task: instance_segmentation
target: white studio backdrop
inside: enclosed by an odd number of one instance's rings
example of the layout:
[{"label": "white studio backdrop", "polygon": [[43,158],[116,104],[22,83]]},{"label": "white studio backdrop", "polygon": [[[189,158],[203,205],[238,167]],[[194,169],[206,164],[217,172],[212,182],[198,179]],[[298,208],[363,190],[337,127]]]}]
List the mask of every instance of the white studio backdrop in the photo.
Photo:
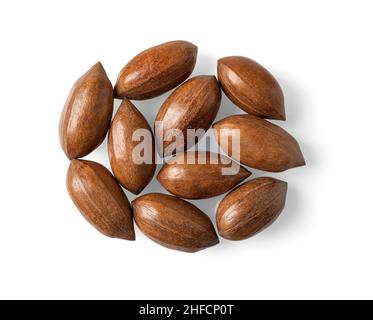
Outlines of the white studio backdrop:
[{"label": "white studio backdrop", "polygon": [[[0,13],[1,162],[0,205],[0,298],[45,298],[162,299],[179,298],[210,299],[373,298],[373,256],[372,163],[373,75],[372,1],[176,1],[14,1],[0,2]],[[298,139],[308,165],[278,174],[263,173],[253,169],[253,177],[264,175],[277,177],[289,183],[288,200],[284,211],[276,223],[260,234],[246,241],[232,242],[221,239],[220,245],[195,254],[187,254],[166,249],[150,241],[137,229],[137,241],[131,242],[109,239],[100,234],[83,219],[69,198],[65,186],[65,176],[69,163],[59,146],[58,125],[60,114],[68,93],[75,80],[98,60],[102,62],[112,82],[126,62],[142,50],[154,45],[176,39],[188,40],[199,47],[198,61],[193,75],[216,73],[216,59],[230,55],[244,55],[256,60],[270,70],[278,80],[285,94],[287,122],[277,122]],[[148,101],[134,102],[151,124],[166,95]],[[221,197],[193,202],[214,220],[214,211]],[[242,113],[224,96],[217,120],[233,113]],[[109,165],[105,142],[87,158]],[[166,192],[154,179],[143,192]],[[135,197],[127,191],[131,201]]]}]

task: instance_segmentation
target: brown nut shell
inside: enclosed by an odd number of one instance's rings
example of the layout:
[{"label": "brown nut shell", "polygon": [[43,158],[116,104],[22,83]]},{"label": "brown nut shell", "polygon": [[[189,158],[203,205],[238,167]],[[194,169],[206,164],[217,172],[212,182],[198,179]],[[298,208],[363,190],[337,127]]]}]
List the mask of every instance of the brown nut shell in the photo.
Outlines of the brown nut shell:
[{"label": "brown nut shell", "polygon": [[108,130],[113,110],[113,89],[104,69],[99,61],[86,73],[81,78],[77,80],[70,92],[61,115],[59,129],[59,135],[62,148],[69,159],[74,159],[83,157],[90,153],[102,143]]},{"label": "brown nut shell", "polygon": [[[218,122],[213,125],[215,136],[219,144],[226,153],[242,163],[250,167],[266,171],[275,172],[280,172],[288,169],[305,165],[304,159],[298,143],[290,134],[280,127],[265,120],[251,115],[238,115],[230,116]],[[235,139],[239,139],[240,151],[240,158],[235,157],[232,148],[232,141],[239,141]]]},{"label": "brown nut shell", "polygon": [[[116,178],[121,183],[123,187],[135,194],[140,193],[146,187],[153,177],[156,168],[155,159],[155,148],[153,135],[150,126],[144,117],[140,112],[128,99],[124,98],[112,122],[111,127],[109,132],[108,147],[109,156],[111,167]],[[135,135],[138,129],[144,130],[146,135],[143,141],[134,141]],[[141,163],[134,158],[136,155],[141,156],[138,160],[145,160]],[[141,149],[144,153],[142,156],[140,153]],[[142,159],[145,155],[149,159]],[[143,136],[143,133],[139,133]]]},{"label": "brown nut shell", "polygon": [[259,117],[272,119],[285,120],[284,95],[278,83],[269,71],[255,61],[245,57],[237,56],[231,56],[218,60],[218,78],[223,90],[230,100],[238,106],[244,111]]},{"label": "brown nut shell", "polygon": [[119,238],[127,240],[135,240],[132,211],[127,198],[123,191],[110,172],[102,165],[92,161],[82,160],[72,160],[68,170],[66,183],[69,194],[74,203],[84,217],[99,231],[109,237]]},{"label": "brown nut shell", "polygon": [[238,187],[228,194],[220,203],[217,210],[216,220],[219,234],[223,237],[230,240],[241,240],[249,238],[267,227],[275,221],[282,211],[285,204],[287,189],[287,183],[283,181],[267,177],[263,177],[252,180]]},{"label": "brown nut shell", "polygon": [[153,193],[139,197],[132,202],[133,211],[136,223],[144,234],[157,243],[168,248],[188,252],[196,252],[219,243],[216,232],[208,216],[192,204],[173,196],[157,193]]},{"label": "brown nut shell", "polygon": [[191,43],[184,41],[171,41],[150,48],[142,52],[133,58],[121,71],[118,77],[115,87],[115,98],[122,98],[126,97],[130,99],[139,100],[152,98],[167,92],[181,83],[189,77],[193,70],[196,62],[197,52],[197,47]]},{"label": "brown nut shell", "polygon": [[[159,144],[163,150],[165,156],[172,154],[174,150],[168,150],[168,147],[172,147],[175,141],[176,147],[179,151],[187,150],[195,144],[195,139],[187,140],[187,130],[192,129],[196,130],[201,129],[205,131],[210,127],[215,118],[220,106],[221,100],[221,90],[215,76],[198,76],[188,80],[176,89],[166,100],[161,107],[156,117],[156,125],[160,125],[159,129],[155,128],[155,133]],[[168,133],[175,132],[172,130],[180,130],[184,138],[180,140],[167,138]],[[198,135],[199,138],[203,135]]]},{"label": "brown nut shell", "polygon": [[236,186],[242,181],[252,174],[249,171],[227,157],[223,155],[219,155],[212,152],[187,152],[182,154],[178,154],[165,164],[159,173],[157,178],[161,185],[171,193],[179,197],[189,199],[201,199],[213,197],[224,193]]}]

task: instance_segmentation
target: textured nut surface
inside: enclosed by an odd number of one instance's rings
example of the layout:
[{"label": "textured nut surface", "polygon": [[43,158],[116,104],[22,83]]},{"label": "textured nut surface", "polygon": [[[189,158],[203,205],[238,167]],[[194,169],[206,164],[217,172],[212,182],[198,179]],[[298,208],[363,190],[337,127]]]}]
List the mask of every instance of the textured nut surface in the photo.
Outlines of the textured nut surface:
[{"label": "textured nut surface", "polygon": [[[171,193],[179,197],[189,199],[202,199],[216,196],[227,192],[249,176],[251,173],[237,163],[225,156],[210,152],[187,152],[173,157],[171,161],[165,164],[157,176],[158,181]],[[223,168],[231,168],[235,174],[224,174]]]},{"label": "textured nut surface", "polygon": [[122,98],[126,97],[130,99],[139,100],[152,98],[162,94],[175,87],[187,79],[192,72],[196,63],[197,51],[197,47],[186,41],[171,41],[150,48],[142,52],[133,58],[121,71],[118,77],[115,87],[115,98]]},{"label": "textured nut surface", "polygon": [[[215,76],[198,76],[188,80],[176,89],[166,100],[161,107],[157,115],[156,120],[162,122],[161,130],[156,130],[156,136],[161,147],[163,146],[164,155],[168,155],[172,154],[172,150],[167,150],[174,142],[178,149],[185,150],[189,148],[195,144],[195,139],[187,140],[187,130],[192,129],[196,130],[200,129],[207,130],[211,125],[215,118],[220,106],[221,100],[221,90]],[[182,131],[184,139],[179,140],[176,138],[172,140],[167,138],[167,132],[172,133],[174,129]]]},{"label": "textured nut surface", "polygon": [[219,234],[223,237],[230,240],[243,240],[263,230],[276,220],[284,208],[287,190],[287,183],[273,178],[264,177],[255,179],[244,184],[238,187],[227,195],[220,203],[217,210],[216,220]]},{"label": "textured nut surface", "polygon": [[71,90],[61,115],[59,129],[60,143],[66,155],[69,159],[73,159],[82,157],[88,154],[101,144],[104,139],[110,124],[113,108],[113,89],[111,84],[102,65],[98,62],[76,82]]},{"label": "textured nut surface", "polygon": [[168,248],[188,252],[195,252],[217,244],[219,241],[214,228],[208,216],[192,204],[173,196],[162,194],[152,193],[140,197],[134,200],[132,204],[135,220],[138,226],[146,236],[159,244]]},{"label": "textured nut surface", "polygon": [[[129,100],[124,98],[112,122],[109,133],[108,146],[109,155],[111,167],[115,176],[118,180],[125,188],[133,193],[138,194],[146,187],[153,177],[156,168],[155,159],[155,151],[154,140],[151,129],[145,118]],[[139,154],[135,148],[144,147],[144,155],[150,155],[151,163],[146,163],[138,164],[133,158],[133,154]],[[144,139],[143,142],[137,141],[133,141],[135,131],[139,129],[145,129],[150,136],[151,134],[151,139]]]},{"label": "textured nut surface", "polygon": [[248,114],[246,115],[238,115],[230,116],[218,122],[213,125],[215,136],[219,144],[226,153],[230,156],[234,156],[232,153],[232,139],[240,139],[240,159],[235,159],[248,166],[254,168],[272,172],[280,172],[292,168],[305,165],[304,159],[298,143],[290,134],[280,127],[263,119]]},{"label": "textured nut surface", "polygon": [[74,203],[85,218],[99,231],[107,236],[129,240],[135,240],[132,211],[126,196],[121,188],[109,171],[103,166],[93,161],[79,160],[72,160],[68,170],[66,183],[69,194]]},{"label": "textured nut surface", "polygon": [[278,83],[271,73],[259,64],[251,59],[239,56],[224,57],[218,61],[218,78],[223,90],[230,100],[238,106],[244,111],[260,117],[272,119],[285,120],[284,98],[283,93]]}]

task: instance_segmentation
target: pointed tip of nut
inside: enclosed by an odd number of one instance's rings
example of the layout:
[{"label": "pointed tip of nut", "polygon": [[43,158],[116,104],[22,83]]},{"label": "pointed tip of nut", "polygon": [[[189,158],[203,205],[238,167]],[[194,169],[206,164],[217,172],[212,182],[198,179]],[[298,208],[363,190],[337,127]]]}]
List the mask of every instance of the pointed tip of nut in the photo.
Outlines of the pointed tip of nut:
[{"label": "pointed tip of nut", "polygon": [[164,165],[158,173],[156,177],[157,181],[160,182],[161,182],[162,179],[163,181],[163,177]]},{"label": "pointed tip of nut", "polygon": [[284,121],[286,121],[286,116],[284,107],[283,106],[281,110],[277,110],[277,114],[275,118],[273,119]]},{"label": "pointed tip of nut", "polygon": [[134,209],[133,207],[136,206],[137,200],[139,198],[137,198],[131,201],[131,207]]},{"label": "pointed tip of nut", "polygon": [[198,50],[198,46],[188,41],[184,40],[174,40],[176,41],[172,41],[170,42],[181,44],[192,49],[194,52],[195,50],[195,54],[197,54]]},{"label": "pointed tip of nut", "polygon": [[113,238],[125,240],[130,241],[134,241],[136,240],[136,236],[134,230],[128,231],[128,230],[116,234],[110,235],[108,235],[108,237]]},{"label": "pointed tip of nut", "polygon": [[134,230],[132,232],[123,234],[123,235],[118,236],[118,238],[129,241],[134,241],[136,240],[136,236]]},{"label": "pointed tip of nut", "polygon": [[124,228],[122,227],[112,229],[111,231],[106,233],[104,232],[105,235],[110,238],[119,239],[130,241],[134,241],[136,240],[136,236],[134,228],[133,220],[132,219],[132,223]]},{"label": "pointed tip of nut", "polygon": [[132,189],[134,188],[131,189],[128,189],[130,192],[136,195],[138,195],[143,191],[146,186],[141,186],[136,189]]},{"label": "pointed tip of nut", "polygon": [[81,166],[83,164],[81,160],[75,158],[71,158],[73,159],[70,159],[70,163],[69,168],[70,170],[73,169],[77,168]]},{"label": "pointed tip of nut", "polygon": [[103,66],[99,60],[98,63],[97,61],[94,65],[93,64],[89,70],[89,71],[93,72],[91,71],[99,71],[104,69]]},{"label": "pointed tip of nut", "polygon": [[242,176],[243,180],[244,180],[252,175],[252,172],[250,171],[246,168],[242,166],[241,167]]},{"label": "pointed tip of nut", "polygon": [[[279,100],[276,106],[273,107],[271,112],[270,113],[268,118],[276,120],[285,121],[286,121],[286,115],[284,101],[283,96],[282,94],[282,99]],[[265,116],[264,118],[266,118]]]},{"label": "pointed tip of nut", "polygon": [[120,99],[118,100],[123,99],[121,100],[127,99],[124,95],[119,93],[120,90],[118,88],[118,80],[114,87],[113,92],[113,94],[115,99]]},{"label": "pointed tip of nut", "polygon": [[300,147],[299,150],[293,165],[292,168],[301,167],[306,165],[306,162],[303,155],[301,149],[300,151]]},{"label": "pointed tip of nut", "polygon": [[88,71],[87,74],[104,74],[106,78],[107,76],[106,72],[101,62],[99,61],[93,65]]},{"label": "pointed tip of nut", "polygon": [[301,153],[301,158],[298,163],[298,167],[305,166],[306,164],[306,162],[302,154]]},{"label": "pointed tip of nut", "polygon": [[93,68],[98,69],[104,69],[102,64],[101,61],[97,61],[93,66]]}]

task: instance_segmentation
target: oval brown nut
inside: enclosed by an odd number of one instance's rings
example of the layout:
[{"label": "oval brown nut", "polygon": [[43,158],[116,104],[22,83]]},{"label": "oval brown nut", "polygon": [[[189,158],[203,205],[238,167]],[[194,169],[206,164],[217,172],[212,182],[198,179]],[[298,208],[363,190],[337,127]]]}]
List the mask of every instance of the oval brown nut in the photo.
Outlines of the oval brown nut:
[{"label": "oval brown nut", "polygon": [[278,83],[271,73],[255,61],[245,57],[234,56],[218,59],[218,78],[223,90],[230,100],[238,106],[244,111],[260,117],[272,119],[285,120],[284,98],[283,93]]},{"label": "oval brown nut", "polygon": [[121,71],[118,77],[115,87],[115,98],[122,98],[126,97],[130,99],[139,100],[152,98],[162,94],[177,86],[189,77],[193,70],[196,62],[197,52],[197,47],[191,43],[184,41],[173,41],[152,47],[142,52],[133,58]]},{"label": "oval brown nut", "polygon": [[[215,136],[219,144],[226,153],[247,166],[254,168],[272,172],[280,172],[292,168],[305,165],[304,159],[298,143],[290,134],[280,127],[260,118],[247,114],[245,115],[236,115],[228,117],[218,122],[213,125]],[[240,148],[240,154],[237,158],[233,149],[232,141],[238,141]]]},{"label": "oval brown nut", "polygon": [[157,178],[161,185],[171,193],[179,197],[189,199],[201,199],[213,197],[225,193],[237,185],[252,174],[250,172],[224,155],[220,155],[212,152],[187,152],[173,157],[171,161],[166,163],[158,174]]},{"label": "oval brown nut", "polygon": [[[153,177],[156,168],[155,159],[155,151],[153,134],[145,118],[129,100],[124,98],[112,122],[109,133],[108,146],[109,155],[111,167],[116,178],[125,188],[135,194],[139,193],[146,187]],[[143,141],[135,141],[138,139],[140,140],[143,135]],[[137,131],[140,130],[144,132]]]},{"label": "oval brown nut", "polygon": [[79,160],[72,160],[67,175],[67,188],[71,198],[83,216],[99,231],[109,237],[119,238],[127,240],[135,240],[132,211],[126,196],[123,191],[109,171],[103,166],[93,161]]},{"label": "oval brown nut", "polygon": [[60,143],[66,155],[70,159],[80,158],[87,155],[102,143],[109,127],[113,109],[113,89],[104,69],[100,62],[98,62],[76,82],[70,92],[61,115],[59,130]]},{"label": "oval brown nut", "polygon": [[157,243],[168,248],[188,252],[196,252],[219,243],[217,235],[209,217],[196,207],[189,203],[173,196],[156,193],[151,193],[135,199],[132,203],[133,210],[136,223],[144,234]]},{"label": "oval brown nut", "polygon": [[[197,142],[194,137],[187,139],[187,129],[195,130],[202,129],[205,131],[210,127],[215,118],[220,106],[221,100],[221,90],[215,76],[198,76],[188,80],[176,89],[166,100],[161,107],[156,117],[156,121],[155,134],[165,156],[173,154],[175,149],[179,151],[183,151],[193,146]],[[196,131],[198,138],[201,138],[203,134]]]},{"label": "oval brown nut", "polygon": [[249,238],[267,227],[275,221],[282,211],[285,204],[287,189],[287,183],[276,179],[264,177],[266,178],[258,178],[248,182],[238,187],[227,195],[220,203],[217,210],[216,220],[219,234],[223,237],[230,240],[241,240]]}]

